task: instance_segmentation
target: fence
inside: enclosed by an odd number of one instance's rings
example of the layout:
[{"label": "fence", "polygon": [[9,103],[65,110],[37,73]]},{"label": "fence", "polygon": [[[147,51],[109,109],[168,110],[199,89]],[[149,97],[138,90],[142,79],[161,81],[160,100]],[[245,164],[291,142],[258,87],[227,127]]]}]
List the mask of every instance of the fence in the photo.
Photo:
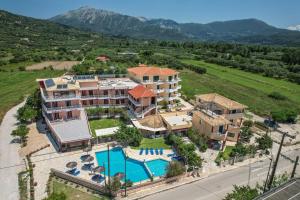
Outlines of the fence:
[{"label": "fence", "polygon": [[77,177],[70,175],[66,173],[52,168],[51,171],[51,172],[53,175],[65,180],[72,182],[79,185],[83,186],[96,192],[97,193],[106,195],[110,195],[109,191],[104,187],[91,181],[87,180]]},{"label": "fence", "polygon": [[251,154],[243,156],[239,156],[231,157],[227,160],[221,162],[221,165],[234,165],[234,163],[239,162],[243,162],[243,161],[248,159],[257,157],[261,155],[261,153],[257,153],[255,154]]}]

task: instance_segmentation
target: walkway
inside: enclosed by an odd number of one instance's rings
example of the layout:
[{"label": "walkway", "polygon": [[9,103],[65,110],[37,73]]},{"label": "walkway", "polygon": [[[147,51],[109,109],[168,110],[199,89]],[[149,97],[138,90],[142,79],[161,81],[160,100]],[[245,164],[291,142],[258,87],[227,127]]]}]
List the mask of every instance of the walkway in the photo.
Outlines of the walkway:
[{"label": "walkway", "polygon": [[15,200],[19,199],[18,184],[18,178],[17,174],[24,168],[24,163],[20,157],[18,151],[20,147],[20,143],[13,143],[13,138],[10,134],[16,127],[17,120],[14,116],[19,108],[23,106],[25,101],[9,110],[4,117],[4,118],[0,127],[0,174],[1,180],[0,195],[0,199]]}]

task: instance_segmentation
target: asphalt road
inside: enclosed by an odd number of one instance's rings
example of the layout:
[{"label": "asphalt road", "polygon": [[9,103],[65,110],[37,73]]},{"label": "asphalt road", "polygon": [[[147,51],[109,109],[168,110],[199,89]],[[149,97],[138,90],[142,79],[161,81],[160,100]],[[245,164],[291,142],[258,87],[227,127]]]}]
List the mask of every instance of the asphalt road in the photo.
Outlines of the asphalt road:
[{"label": "asphalt road", "polygon": [[[226,194],[232,190],[234,184],[239,185],[248,185],[248,181],[251,186],[255,186],[257,182],[262,183],[266,178],[268,171],[270,160],[265,160],[258,162],[250,164],[252,165],[245,166],[229,171],[217,174],[201,180],[200,181],[160,193],[150,196],[143,198],[146,200],[220,200],[224,198]],[[277,169],[276,174],[285,172],[286,170],[289,174],[292,171],[293,165],[290,160],[285,158],[281,155]],[[300,149],[284,153],[284,155],[290,158],[295,160],[295,156],[300,155]],[[299,164],[296,173],[297,176],[300,176],[300,167]]]},{"label": "asphalt road", "polygon": [[11,200],[15,200],[19,199],[18,178],[17,174],[24,168],[24,163],[20,157],[18,151],[20,147],[20,143],[13,143],[13,138],[10,134],[16,127],[17,119],[14,117],[18,109],[19,108],[24,105],[25,101],[9,110],[4,117],[2,123],[0,127],[0,199]]}]

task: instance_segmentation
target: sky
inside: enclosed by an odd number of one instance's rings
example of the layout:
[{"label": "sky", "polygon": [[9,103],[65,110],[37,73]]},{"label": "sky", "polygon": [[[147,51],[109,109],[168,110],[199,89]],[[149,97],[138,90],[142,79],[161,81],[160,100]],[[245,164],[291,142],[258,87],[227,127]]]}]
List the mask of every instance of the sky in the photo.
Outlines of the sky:
[{"label": "sky", "polygon": [[148,18],[160,18],[171,19],[180,22],[185,22],[206,23],[214,21],[222,21],[238,19],[255,18],[262,20],[270,24],[278,27],[285,28],[292,25],[296,25],[300,24],[300,0],[0,0],[0,9],[19,14],[36,18],[46,19],[83,6],[88,6],[117,12],[133,16],[142,16]]}]

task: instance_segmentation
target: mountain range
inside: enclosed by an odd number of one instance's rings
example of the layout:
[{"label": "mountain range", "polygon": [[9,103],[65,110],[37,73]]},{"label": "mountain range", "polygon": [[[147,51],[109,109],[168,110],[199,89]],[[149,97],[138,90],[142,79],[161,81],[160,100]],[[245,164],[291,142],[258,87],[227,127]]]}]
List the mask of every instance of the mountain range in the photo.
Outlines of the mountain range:
[{"label": "mountain range", "polygon": [[300,44],[300,32],[284,29],[277,28],[257,19],[246,19],[218,22],[214,22],[205,24],[197,23],[179,23],[173,20],[167,19],[150,19],[143,17],[137,17],[125,15],[118,13],[105,10],[88,7],[85,6],[78,9],[69,11],[63,14],[58,15],[51,18],[48,20],[58,23],[86,30],[117,36],[127,36],[136,38],[149,39],[175,40],[214,41],[240,42],[247,43],[272,44],[288,45],[295,44]]}]

